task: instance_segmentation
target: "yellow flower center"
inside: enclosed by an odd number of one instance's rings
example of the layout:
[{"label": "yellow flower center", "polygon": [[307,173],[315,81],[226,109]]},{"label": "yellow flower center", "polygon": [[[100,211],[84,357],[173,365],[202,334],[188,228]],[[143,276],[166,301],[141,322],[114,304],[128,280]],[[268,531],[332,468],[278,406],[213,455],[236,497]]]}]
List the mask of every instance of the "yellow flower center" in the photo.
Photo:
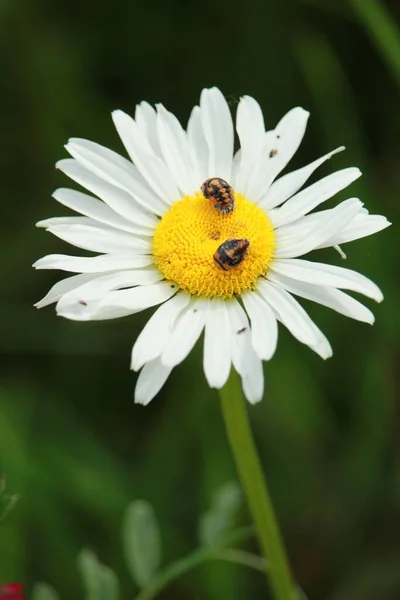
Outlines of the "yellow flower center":
[{"label": "yellow flower center", "polygon": [[[235,194],[235,209],[228,213],[224,213],[216,209],[211,201],[198,192],[193,196],[185,196],[171,206],[162,218],[155,231],[153,242],[153,252],[156,264],[167,280],[173,281],[182,289],[193,295],[212,297],[228,298],[254,288],[258,277],[265,273],[273,257],[275,236],[272,224],[263,210],[248,200],[240,193]],[[240,264],[226,270],[219,268],[214,259],[214,255],[220,246],[228,239],[245,239],[250,242],[247,254]]]}]

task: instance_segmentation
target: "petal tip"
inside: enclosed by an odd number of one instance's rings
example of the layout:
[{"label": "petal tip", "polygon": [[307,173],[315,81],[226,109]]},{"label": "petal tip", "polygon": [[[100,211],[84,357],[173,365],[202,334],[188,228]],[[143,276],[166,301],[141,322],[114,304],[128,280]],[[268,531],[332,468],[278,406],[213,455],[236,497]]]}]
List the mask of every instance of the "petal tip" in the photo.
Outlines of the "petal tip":
[{"label": "petal tip", "polygon": [[134,403],[142,406],[146,406],[151,402],[152,398],[147,398],[149,397],[138,395],[135,391],[134,399]]},{"label": "petal tip", "polygon": [[47,228],[48,226],[48,219],[43,219],[45,220],[38,221],[35,225],[35,227],[42,228]]},{"label": "petal tip", "polygon": [[112,111],[111,115],[114,122],[114,123],[129,116],[129,115],[120,109],[115,109],[117,110]]},{"label": "petal tip", "polygon": [[303,116],[307,121],[310,115],[310,111],[307,110],[300,106],[298,106],[294,108],[293,111],[298,113],[298,114]]},{"label": "petal tip", "polygon": [[255,405],[259,403],[260,403],[263,398],[263,394],[260,396],[254,396],[250,397],[246,396],[246,398],[251,405]]},{"label": "petal tip", "polygon": [[[62,171],[64,170],[64,168],[66,161],[72,160],[67,158],[65,159],[66,158],[62,159],[61,159],[55,163],[55,168]],[[71,147],[68,143],[64,147],[68,152]]]},{"label": "petal tip", "polygon": [[130,366],[130,370],[134,371],[135,372],[139,371],[144,365],[143,361],[141,361],[136,357],[132,357]]}]

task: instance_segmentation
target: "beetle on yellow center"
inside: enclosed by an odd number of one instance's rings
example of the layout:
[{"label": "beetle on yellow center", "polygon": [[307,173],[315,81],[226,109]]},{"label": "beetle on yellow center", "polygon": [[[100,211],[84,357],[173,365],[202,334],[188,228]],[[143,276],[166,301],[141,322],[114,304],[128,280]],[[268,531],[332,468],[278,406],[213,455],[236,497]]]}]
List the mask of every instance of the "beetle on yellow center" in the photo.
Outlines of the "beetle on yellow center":
[{"label": "beetle on yellow center", "polygon": [[235,197],[233,189],[224,179],[216,177],[205,180],[201,187],[201,190],[205,198],[210,199],[216,209],[223,213],[229,213],[235,208]]},{"label": "beetle on yellow center", "polygon": [[227,271],[239,265],[247,255],[248,248],[250,244],[249,240],[245,239],[229,239],[219,246],[213,257],[216,264],[220,269]]}]

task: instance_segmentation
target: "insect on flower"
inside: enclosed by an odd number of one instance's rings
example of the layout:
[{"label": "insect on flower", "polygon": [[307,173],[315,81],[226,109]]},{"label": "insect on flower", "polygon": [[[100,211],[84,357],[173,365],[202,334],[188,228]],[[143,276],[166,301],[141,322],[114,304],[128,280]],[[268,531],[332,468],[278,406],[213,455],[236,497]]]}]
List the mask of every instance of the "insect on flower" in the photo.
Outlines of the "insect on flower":
[{"label": "insect on flower", "polygon": [[229,213],[235,208],[235,198],[233,189],[223,178],[214,177],[206,180],[201,186],[201,190],[205,198],[211,200],[216,209],[223,213]]},{"label": "insect on flower", "polygon": [[249,240],[245,239],[229,239],[219,246],[214,255],[214,261],[219,268],[226,271],[231,269],[239,265],[243,261],[247,254],[248,248],[250,244]]}]

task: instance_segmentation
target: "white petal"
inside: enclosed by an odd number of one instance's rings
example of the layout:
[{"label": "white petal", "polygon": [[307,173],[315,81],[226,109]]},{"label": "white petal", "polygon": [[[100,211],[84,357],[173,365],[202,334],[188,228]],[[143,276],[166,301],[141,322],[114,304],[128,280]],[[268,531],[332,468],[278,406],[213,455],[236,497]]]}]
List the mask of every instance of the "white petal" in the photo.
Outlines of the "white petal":
[{"label": "white petal", "polygon": [[226,301],[226,306],[230,323],[232,346],[231,350],[232,354],[232,360],[235,370],[241,375],[245,372],[246,360],[246,349],[248,348],[250,340],[249,329],[249,320],[244,310],[235,298],[229,301]]},{"label": "white petal", "polygon": [[48,228],[47,230],[61,239],[75,246],[86,250],[103,253],[122,253],[135,252],[140,254],[151,253],[152,250],[151,241],[127,234],[120,231],[101,227],[100,225],[96,227],[85,225],[56,225]]},{"label": "white petal", "polygon": [[289,198],[300,189],[316,169],[327,160],[337,153],[342,151],[346,148],[343,146],[334,150],[304,167],[287,174],[275,181],[268,190],[259,203],[260,207],[266,210],[270,210],[281,204]]},{"label": "white petal", "polygon": [[132,182],[131,176],[134,180],[137,170],[131,161],[110,149],[92,141],[80,138],[70,138],[67,145],[68,152],[73,156],[77,155],[76,159],[84,166],[102,179],[119,187],[130,187]]},{"label": "white petal", "polygon": [[276,273],[269,273],[269,280],[280,285],[288,291],[296,295],[328,307],[343,315],[372,325],[375,319],[372,312],[358,301],[339,290],[335,288],[327,288],[298,281],[292,279]]},{"label": "white petal", "polygon": [[276,350],[278,335],[278,330],[277,321],[274,313],[268,304],[255,292],[245,292],[241,297],[251,322],[251,339],[254,350],[261,360],[270,360]]},{"label": "white petal", "polygon": [[218,176],[229,182],[231,182],[234,137],[234,133],[232,119],[229,107],[222,93],[215,87],[202,90],[200,101],[202,125],[205,138],[209,148],[208,177]]},{"label": "white petal", "polygon": [[249,177],[255,162],[259,157],[264,145],[265,130],[263,114],[260,106],[253,97],[245,96],[240,99],[237,110],[236,123],[236,127],[240,142],[241,150],[241,160],[234,181],[234,185],[236,189],[241,190],[246,189]]},{"label": "white petal", "polygon": [[180,316],[176,323],[169,340],[161,356],[161,361],[165,366],[174,367],[185,359],[194,346],[201,334],[205,324],[209,307],[209,300],[204,298],[201,298],[191,301],[189,305]]},{"label": "white petal", "polygon": [[275,157],[274,168],[275,173],[278,174],[289,162],[296,152],[300,145],[304,136],[309,116],[309,112],[300,107],[296,107],[287,112],[275,128],[277,143],[276,147],[278,151]]},{"label": "white petal", "polygon": [[293,222],[300,218],[333,196],[361,176],[361,171],[357,168],[346,168],[327,176],[298,193],[286,202],[282,207],[271,210],[268,214],[275,227],[279,227]]},{"label": "white petal", "polygon": [[262,362],[255,353],[248,356],[248,360],[249,366],[246,374],[242,378],[243,391],[246,398],[253,405],[262,400],[264,392],[264,377],[262,365]]},{"label": "white petal", "polygon": [[[78,225],[83,225],[93,227],[98,227],[112,231],[116,229],[133,234],[137,236],[153,237],[154,231],[150,229],[146,229],[129,223],[128,220],[126,227],[124,224],[118,223],[119,216],[114,213],[115,219],[111,218],[107,221],[106,217],[102,221],[93,219],[89,217],[79,216],[55,217],[42,220],[36,223],[36,227],[43,228],[48,230],[59,225],[65,226]],[[65,190],[69,192],[74,190]]]},{"label": "white petal", "polygon": [[203,364],[205,375],[210,387],[219,389],[224,386],[229,376],[231,365],[231,353],[230,349],[231,343],[231,333],[229,320],[225,301],[220,299],[213,299],[210,304],[210,309],[207,314],[205,328]]},{"label": "white petal", "polygon": [[190,298],[189,294],[179,293],[160,306],[148,321],[137,339],[132,351],[131,367],[134,371],[138,370],[146,363],[160,356],[164,349],[170,337],[176,320],[182,311],[189,302]]},{"label": "white petal", "polygon": [[317,247],[320,248],[334,246],[372,235],[390,226],[391,224],[384,216],[378,215],[359,214],[345,227],[323,243],[322,243]]},{"label": "white petal", "polygon": [[[286,244],[295,242],[300,237],[306,238],[319,223],[329,220],[334,209],[325,209],[327,210],[317,211],[304,216],[293,222],[287,225],[284,225],[275,230],[276,234],[279,239],[279,244]],[[363,206],[353,219],[354,220],[368,212]],[[351,198],[344,202],[360,201],[358,198]]]},{"label": "white petal", "polygon": [[195,178],[191,161],[188,142],[186,133],[175,116],[169,112],[161,105],[157,105],[157,129],[163,158],[175,180],[176,183],[181,193],[190,195],[194,193],[199,186],[199,182]]},{"label": "white petal", "polygon": [[282,275],[301,281],[326,287],[335,287],[343,289],[347,289],[358,292],[379,302],[383,300],[382,292],[379,289],[373,282],[364,276],[352,270],[336,266],[313,262],[300,259],[280,259],[272,262],[270,266],[271,270]]},{"label": "white petal", "polygon": [[76,293],[72,292],[63,296],[57,305],[56,310],[59,315],[70,319],[83,321],[112,319],[133,314],[150,307],[161,303],[167,300],[176,293],[176,288],[171,288],[170,284],[166,282],[161,282],[151,285],[139,286],[134,288],[116,291],[112,291],[100,297],[93,294],[92,298],[87,297],[83,298]]},{"label": "white petal", "polygon": [[[105,203],[86,194],[71,189],[63,188],[59,188],[52,195],[57,201],[71,209],[107,225],[132,233],[142,235],[152,235],[157,222],[155,218],[153,225],[143,225],[137,222],[137,218],[135,223],[119,215]],[[152,216],[147,222],[153,221]]]},{"label": "white petal", "polygon": [[91,298],[103,297],[110,291],[142,285],[147,285],[154,284],[162,280],[163,276],[156,268],[152,268],[129,270],[103,275],[99,277],[93,278],[88,282],[84,284],[75,291],[81,300],[89,302]]},{"label": "white petal", "polygon": [[208,178],[208,163],[209,149],[203,130],[201,114],[201,110],[199,106],[195,106],[192,111],[188,123],[188,129],[187,127],[188,136],[189,150],[192,163],[194,167],[195,176],[199,182],[197,186],[199,188],[203,182]]},{"label": "white petal", "polygon": [[70,216],[68,217],[54,217],[42,220],[36,223],[36,227],[41,228],[49,229],[51,227],[59,225],[80,225],[97,226],[101,223],[95,220],[88,217],[80,216]]},{"label": "white petal", "polygon": [[238,187],[236,184],[236,179],[237,173],[238,173],[241,166],[241,149],[239,148],[234,155],[233,159],[232,170],[232,185],[234,189],[238,189]]},{"label": "white petal", "polygon": [[243,389],[245,395],[248,401],[253,404],[261,400],[263,395],[264,387],[264,380],[261,360],[256,354],[252,346],[248,319],[246,314],[242,307],[236,300],[226,302],[229,318],[231,325],[232,361],[235,368],[241,376]]},{"label": "white petal", "polygon": [[273,181],[289,162],[297,150],[301,142],[305,132],[309,113],[300,107],[296,107],[287,113],[281,120],[273,131],[270,131],[265,134],[263,150],[255,164],[246,189],[247,196],[254,202],[258,203],[264,196]]},{"label": "white petal", "polygon": [[[279,245],[293,243],[300,237],[307,237],[319,222],[329,219],[333,209],[326,209],[328,210],[319,211],[303,216],[294,222],[280,227],[275,230],[276,235],[279,240]],[[359,200],[356,198],[352,198],[348,200]],[[364,209],[362,207],[360,211],[361,213]]]},{"label": "white petal", "polygon": [[153,399],[163,386],[172,371],[172,368],[164,366],[158,358],[145,365],[139,375],[135,390],[135,403],[144,405],[145,406]]},{"label": "white petal", "polygon": [[299,226],[297,234],[285,239],[284,236],[280,235],[281,229],[276,230],[276,243],[275,256],[277,259],[282,258],[294,258],[305,254],[315,249],[340,231],[353,220],[356,215],[362,208],[362,203],[357,199],[351,199],[343,202],[331,210],[328,217],[321,216],[316,221],[312,229],[305,236],[305,231]]},{"label": "white petal", "polygon": [[[92,162],[86,159],[86,154],[90,155],[91,160],[94,160],[85,147],[81,147],[81,142],[70,143],[65,147],[76,159],[64,159],[59,161],[56,166],[69,177],[103,200],[110,208],[123,217],[139,225],[154,227],[157,223],[156,213],[162,215],[165,211],[164,205],[153,193],[129,174],[128,179],[130,186],[122,189],[115,184],[103,180],[98,173],[93,173]],[[121,171],[121,175],[126,172]]]},{"label": "white petal", "polygon": [[274,284],[269,281],[261,280],[258,285],[258,289],[265,300],[273,309],[283,324],[287,327],[294,337],[311,348],[324,359],[329,358],[332,354],[332,349],[327,339],[296,300],[285,290],[278,285]]},{"label": "white petal", "polygon": [[[391,223],[384,217],[380,215],[370,215],[366,209],[362,208],[355,216],[353,220],[340,231],[324,242],[317,246],[317,248],[334,247],[338,245],[371,235],[388,227]],[[277,245],[291,243],[299,237],[307,237],[315,226],[322,220],[330,219],[333,209],[329,209],[322,211],[318,211],[307,215],[288,225],[283,226],[276,230],[276,236],[279,241]],[[350,198],[347,202],[353,201],[358,199]],[[340,252],[342,257],[346,258],[345,253]]]},{"label": "white petal", "polygon": [[125,192],[147,211],[153,212],[156,214],[162,214],[165,209],[165,205],[162,201],[151,189],[136,167],[128,160],[114,152],[100,145],[90,141],[76,138],[72,138],[66,146],[67,151],[87,170],[102,180]]},{"label": "white petal", "polygon": [[34,263],[33,267],[37,269],[56,269],[73,272],[82,273],[104,273],[102,272],[121,270],[144,267],[153,263],[153,257],[150,255],[141,255],[137,256],[124,254],[111,254],[92,257],[80,257],[65,255],[58,255],[54,254],[43,257]]},{"label": "white petal", "polygon": [[37,302],[34,306],[38,308],[41,308],[58,301],[64,294],[69,292],[79,287],[95,278],[100,276],[97,274],[81,274],[68,277],[56,283],[49,291],[44,298]]},{"label": "white petal", "polygon": [[167,206],[180,197],[180,194],[166,165],[159,157],[155,155],[148,141],[133,119],[122,111],[118,110],[112,113],[112,117],[116,128],[123,143],[129,155],[137,168],[149,185],[154,191],[164,202]]},{"label": "white petal", "polygon": [[135,120],[139,128],[148,141],[153,151],[157,156],[161,157],[162,155],[157,132],[157,115],[155,110],[151,105],[144,101],[143,101],[138,105],[136,106],[135,113]]}]

